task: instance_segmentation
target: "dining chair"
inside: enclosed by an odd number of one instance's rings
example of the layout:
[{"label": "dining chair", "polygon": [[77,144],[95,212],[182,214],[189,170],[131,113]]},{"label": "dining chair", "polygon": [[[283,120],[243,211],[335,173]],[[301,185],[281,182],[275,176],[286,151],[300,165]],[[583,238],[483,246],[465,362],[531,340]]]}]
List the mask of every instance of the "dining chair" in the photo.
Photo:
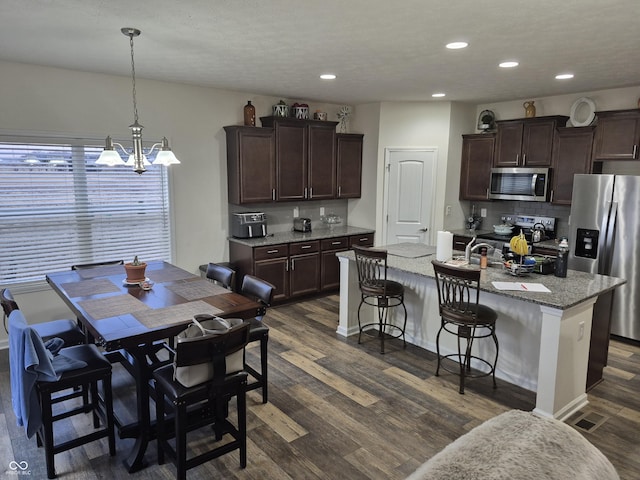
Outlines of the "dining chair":
[{"label": "dining chair", "polygon": [[[436,376],[439,376],[440,367],[449,372],[459,374],[459,393],[464,395],[465,378],[474,378],[492,375],[493,379],[493,385],[496,389],[495,371],[498,357],[499,346],[495,331],[497,316],[497,312],[488,306],[479,303],[481,269],[460,268],[432,260],[432,264],[435,272],[439,303],[439,310],[441,318],[441,325],[436,337],[437,361]],[[492,364],[487,360],[476,355],[473,351],[474,340],[492,337],[495,347],[495,357]],[[440,337],[443,330],[457,337],[457,352],[445,355],[440,355]],[[457,363],[456,372],[445,366],[441,360],[452,359]],[[471,367],[472,362],[486,367],[489,371],[478,371],[472,374]],[[465,343],[464,350],[461,343]]]},{"label": "dining chair", "polygon": [[[31,326],[40,336],[44,342],[56,337],[63,340],[65,346],[77,345],[85,342],[85,335],[74,320],[68,319],[60,319],[34,324]],[[8,288],[4,288],[0,290],[0,300],[3,310],[3,320],[5,330],[8,334],[7,319],[12,311],[20,309],[12,294]]]},{"label": "dining chair", "polygon": [[[387,279],[387,251],[357,246],[353,246],[358,275],[361,298],[357,313],[359,330],[358,343],[361,344],[361,335],[372,330],[377,330],[376,336],[380,338],[381,346],[380,353],[385,354],[385,339],[403,338],[403,348],[406,348],[405,332],[407,321],[407,312],[404,302],[404,286],[398,282]],[[377,322],[361,323],[361,310],[363,305],[369,305],[375,307],[377,311]],[[404,319],[401,326],[389,321],[389,310],[395,307],[402,307],[404,314]]]},{"label": "dining chair", "polygon": [[[264,315],[260,315],[248,320],[250,324],[249,343],[260,341],[260,371],[248,364],[247,364],[245,355],[244,369],[254,378],[253,382],[248,383],[247,391],[262,388],[262,399],[263,403],[267,403],[268,399],[268,350],[269,328],[263,321]],[[262,304],[265,309],[272,304],[275,286],[264,280],[251,275],[244,275],[241,288],[241,294],[254,300]]]},{"label": "dining chair", "polygon": [[[155,370],[153,374],[156,390],[156,415],[158,454],[158,463],[163,464],[167,453],[176,466],[176,479],[185,480],[188,470],[232,451],[239,450],[241,468],[246,468],[246,397],[247,375],[246,371],[227,372],[226,357],[245,348],[249,338],[249,323],[245,321],[221,334],[201,336],[177,341],[174,364],[165,366]],[[176,368],[198,365],[209,361],[214,372],[211,379],[190,387],[186,387],[177,381],[174,374]],[[213,425],[214,441],[202,442],[197,451],[207,450],[187,458],[187,434],[208,425]],[[236,426],[229,419],[229,401],[236,397]],[[230,435],[233,440],[220,444],[226,434]],[[169,439],[175,436],[175,447],[170,444]],[[168,424],[169,420],[173,422],[172,428]]]},{"label": "dining chair", "polygon": [[207,267],[206,274],[206,278],[221,285],[222,286],[230,290],[235,290],[235,282],[236,272],[231,268],[227,266],[215,263],[209,263]]},{"label": "dining chair", "polygon": [[[9,353],[12,403],[18,426],[24,426],[28,439],[36,435],[38,447],[44,446],[47,478],[56,478],[54,455],[106,437],[108,441],[109,455],[114,456],[116,452],[111,382],[112,366],[94,344],[84,344],[49,350],[36,330],[28,325],[21,310],[17,309],[9,314]],[[93,416],[94,431],[84,434],[75,431],[73,436],[64,435],[57,443],[53,423],[70,417],[90,412]],[[80,388],[89,385],[91,401],[75,406],[70,402],[54,413],[53,405],[71,400],[84,394]],[[102,386],[102,396],[99,392],[98,381]]]}]

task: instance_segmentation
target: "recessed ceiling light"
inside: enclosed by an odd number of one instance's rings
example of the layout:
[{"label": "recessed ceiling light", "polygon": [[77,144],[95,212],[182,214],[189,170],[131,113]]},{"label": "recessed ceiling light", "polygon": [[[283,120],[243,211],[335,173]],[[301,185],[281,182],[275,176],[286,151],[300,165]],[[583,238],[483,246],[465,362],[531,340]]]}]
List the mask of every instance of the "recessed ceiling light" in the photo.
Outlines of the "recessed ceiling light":
[{"label": "recessed ceiling light", "polygon": [[574,77],[574,75],[570,73],[566,73],[564,74],[560,74],[555,76],[555,78],[559,80],[570,79]]},{"label": "recessed ceiling light", "polygon": [[499,67],[504,68],[513,68],[519,65],[519,63],[515,61],[506,61],[499,64]]},{"label": "recessed ceiling light", "polygon": [[336,75],[335,74],[331,74],[327,73],[328,74],[321,74],[320,77],[321,79],[326,80],[332,80],[336,79]]},{"label": "recessed ceiling light", "polygon": [[446,44],[446,48],[451,49],[460,49],[465,48],[469,45],[467,44],[469,43],[460,41],[461,42],[452,42],[448,44]]},{"label": "recessed ceiling light", "polygon": [[436,98],[440,97],[444,97],[445,95],[445,93],[435,93],[431,95],[433,96],[431,97],[436,97]]}]

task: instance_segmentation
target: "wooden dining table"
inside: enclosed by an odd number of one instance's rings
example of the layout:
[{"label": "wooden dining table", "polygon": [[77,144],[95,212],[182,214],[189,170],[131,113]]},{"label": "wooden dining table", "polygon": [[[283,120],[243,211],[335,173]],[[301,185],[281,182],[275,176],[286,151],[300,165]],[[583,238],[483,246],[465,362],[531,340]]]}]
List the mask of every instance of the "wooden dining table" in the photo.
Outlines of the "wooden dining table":
[{"label": "wooden dining table", "polygon": [[108,265],[51,273],[46,275],[47,282],[76,315],[89,340],[104,348],[106,354],[112,362],[120,362],[133,377],[136,385],[137,421],[125,425],[118,420],[118,433],[121,438],[136,438],[131,451],[123,461],[130,474],[147,466],[144,457],[149,441],[156,439],[155,422],[151,421],[150,400],[156,396],[151,380],[153,370],[171,360],[160,360],[159,353],[167,345],[165,340],[173,338],[189,324],[195,315],[204,314],[245,319],[264,314],[264,308],[260,303],[224,288],[189,272],[163,261],[147,262],[146,275],[152,289],[145,290],[137,283],[127,283],[124,267],[120,265]]}]

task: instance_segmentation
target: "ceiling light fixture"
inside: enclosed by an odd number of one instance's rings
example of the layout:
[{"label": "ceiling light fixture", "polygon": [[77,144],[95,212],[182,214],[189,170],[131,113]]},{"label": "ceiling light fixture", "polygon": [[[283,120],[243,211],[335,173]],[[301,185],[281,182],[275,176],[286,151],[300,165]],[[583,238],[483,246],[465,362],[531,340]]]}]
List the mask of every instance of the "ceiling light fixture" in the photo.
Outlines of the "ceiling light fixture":
[{"label": "ceiling light fixture", "polygon": [[[172,152],[166,137],[162,138],[161,142],[154,144],[145,155],[142,144],[142,132],[143,126],[139,124],[136,97],[135,68],[134,59],[134,45],[133,38],[139,36],[141,31],[135,28],[130,28],[126,27],[121,29],[121,32],[130,39],[132,83],[132,90],[134,117],[134,123],[129,126],[132,132],[133,146],[133,150],[130,154],[120,143],[113,142],[111,136],[107,136],[105,142],[105,147],[95,164],[111,166],[121,165],[132,166],[134,172],[141,174],[146,171],[146,166],[151,165],[147,158],[158,146],[159,150],[153,163],[155,165],[164,165],[179,164],[180,162]],[[119,147],[126,156],[128,153],[128,160],[124,162],[119,153],[115,150],[115,146]]]},{"label": "ceiling light fixture", "polygon": [[469,43],[460,41],[458,42],[453,42],[446,44],[446,48],[451,49],[460,49],[465,48],[469,45],[467,44]]},{"label": "ceiling light fixture", "polygon": [[574,77],[574,75],[570,73],[566,73],[564,74],[559,74],[555,76],[556,79],[561,80],[570,79]]},{"label": "ceiling light fixture", "polygon": [[435,93],[431,95],[433,96],[432,97],[438,98],[441,97],[443,97],[447,94],[443,93]]},{"label": "ceiling light fixture", "polygon": [[336,75],[335,74],[331,74],[327,73],[328,74],[321,74],[320,77],[321,79],[326,80],[332,80],[336,79]]},{"label": "ceiling light fixture", "polygon": [[519,63],[515,61],[506,61],[499,64],[499,67],[504,68],[513,68],[519,65]]}]

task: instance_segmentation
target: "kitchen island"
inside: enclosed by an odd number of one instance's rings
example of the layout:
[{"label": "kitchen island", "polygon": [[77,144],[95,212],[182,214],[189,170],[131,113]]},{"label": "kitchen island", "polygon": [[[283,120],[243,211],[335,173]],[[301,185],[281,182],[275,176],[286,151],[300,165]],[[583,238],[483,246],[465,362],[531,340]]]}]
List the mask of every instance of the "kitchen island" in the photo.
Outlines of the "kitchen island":
[{"label": "kitchen island", "polygon": [[[569,270],[566,279],[548,275],[533,275],[515,278],[496,266],[482,271],[480,301],[496,310],[499,314],[496,330],[500,346],[496,377],[536,392],[536,413],[563,420],[588,403],[585,390],[593,306],[599,296],[625,283],[624,279]],[[388,277],[405,285],[405,302],[408,312],[406,335],[408,342],[435,352],[435,340],[440,324],[435,276],[431,261],[435,258],[434,247],[412,244],[389,245]],[[337,333],[346,337],[358,333],[357,314],[360,296],[353,252],[340,252],[340,318]],[[552,292],[498,290],[491,282],[541,283]],[[495,352],[492,342],[479,342],[473,345],[479,356],[490,358]],[[452,335],[441,337],[441,351],[445,354],[454,352],[458,348]],[[372,307],[363,307],[363,314],[375,315]]]}]

